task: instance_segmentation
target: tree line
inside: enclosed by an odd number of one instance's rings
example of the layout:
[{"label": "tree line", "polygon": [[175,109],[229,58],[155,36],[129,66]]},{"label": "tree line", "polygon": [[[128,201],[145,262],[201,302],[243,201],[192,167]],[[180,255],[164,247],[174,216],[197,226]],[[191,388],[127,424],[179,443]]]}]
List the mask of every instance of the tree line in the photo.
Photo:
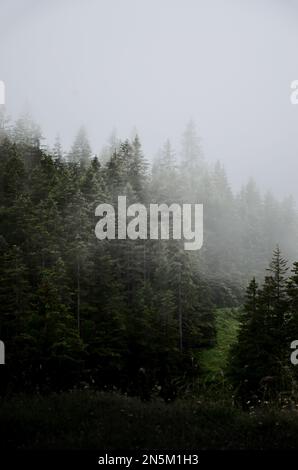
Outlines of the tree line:
[{"label": "tree line", "polygon": [[238,340],[231,349],[230,354],[229,374],[238,396],[244,404],[248,404],[285,398],[295,400],[297,389],[297,371],[291,362],[291,343],[298,338],[298,262],[294,262],[290,274],[287,261],[282,255],[278,246],[274,251],[273,256],[263,283],[260,288],[254,277],[250,282],[246,292],[246,299],[242,315]]},{"label": "tree line", "polygon": [[[252,180],[237,194],[233,194],[221,163],[212,165],[205,161],[193,123],[188,124],[182,140],[181,159],[177,158],[168,140],[152,164],[145,159],[138,136],[122,141],[114,138],[97,157],[93,154],[84,129],[80,130],[70,151],[65,155],[58,140],[52,149],[42,147],[40,130],[30,119],[22,117],[11,127],[2,119],[0,136],[1,214],[0,257],[0,338],[6,344],[6,379],[1,382],[2,391],[29,390],[61,390],[76,385],[118,390],[148,398],[153,392],[169,400],[200,375],[199,353],[215,343],[214,311],[216,307],[241,305],[243,298],[243,289],[252,272],[260,277],[275,245],[279,242],[291,260],[295,254],[298,221],[293,202],[290,198],[279,204],[270,193],[263,197]],[[116,204],[118,195],[126,195],[128,203],[204,203],[204,246],[199,252],[186,252],[178,240],[97,240],[94,233],[96,206],[101,203]]]}]

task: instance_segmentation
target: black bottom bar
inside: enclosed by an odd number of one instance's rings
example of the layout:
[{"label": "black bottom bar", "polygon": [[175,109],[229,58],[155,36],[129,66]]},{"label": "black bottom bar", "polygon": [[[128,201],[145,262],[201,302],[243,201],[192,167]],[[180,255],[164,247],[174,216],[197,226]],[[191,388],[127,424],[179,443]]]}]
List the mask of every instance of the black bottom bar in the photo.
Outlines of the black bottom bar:
[{"label": "black bottom bar", "polygon": [[298,454],[298,450],[274,451],[192,451],[187,450],[183,451],[163,451],[145,450],[128,452],[124,450],[110,451],[106,450],[90,451],[77,451],[73,450],[65,451],[48,450],[42,451],[10,451],[0,450],[0,468],[4,470],[12,468],[15,464],[19,468],[23,468],[27,464],[32,468],[57,468],[61,465],[65,465],[65,469],[73,465],[76,468],[88,469],[97,468],[127,468],[131,469],[143,467],[143,468],[152,467],[163,465],[170,468],[176,465],[209,469],[211,465],[234,465],[238,467],[244,465],[266,464],[266,468],[269,462],[282,465],[289,464],[293,461],[297,463]]}]

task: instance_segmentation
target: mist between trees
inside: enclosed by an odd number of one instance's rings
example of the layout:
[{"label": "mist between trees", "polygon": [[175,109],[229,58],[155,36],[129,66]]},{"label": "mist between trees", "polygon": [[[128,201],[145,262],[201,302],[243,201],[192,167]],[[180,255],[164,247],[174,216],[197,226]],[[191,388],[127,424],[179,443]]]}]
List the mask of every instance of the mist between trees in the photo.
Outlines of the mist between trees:
[{"label": "mist between trees", "polygon": [[[193,122],[188,125],[183,135],[181,153],[178,158],[168,140],[150,166],[144,155],[138,136],[121,142],[115,137],[99,156],[93,156],[84,128],[80,130],[70,151],[64,153],[58,140],[53,149],[42,148],[40,130],[30,119],[23,117],[11,126],[2,118],[0,142],[1,189],[0,198],[1,209],[0,336],[6,347],[5,379],[1,383],[2,391],[31,390],[60,390],[78,386],[114,389],[147,398],[156,393],[169,400],[198,380],[202,373],[200,358],[202,352],[216,346],[217,336],[215,314],[217,308],[242,306],[247,282],[254,276],[261,281],[275,245],[279,244],[288,260],[294,261],[297,256],[298,219],[293,200],[277,201],[271,193],[263,195],[251,179],[237,195],[231,189],[223,167],[219,162],[212,165],[204,158]],[[105,203],[116,206],[118,195],[126,196],[127,204],[204,204],[204,244],[199,251],[184,251],[183,241],[173,239],[165,240],[98,240],[93,232],[96,224],[95,207]]]}]

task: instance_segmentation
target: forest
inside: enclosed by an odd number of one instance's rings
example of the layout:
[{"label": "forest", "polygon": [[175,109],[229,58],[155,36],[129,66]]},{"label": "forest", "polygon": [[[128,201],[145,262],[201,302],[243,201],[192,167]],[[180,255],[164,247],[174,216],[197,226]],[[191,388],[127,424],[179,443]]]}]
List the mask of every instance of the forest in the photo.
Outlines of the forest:
[{"label": "forest", "polygon": [[[0,394],[6,397],[30,396],[47,398],[53,394],[111,393],[111,403],[126,397],[139,399],[140,406],[165,402],[179,408],[180,400],[206,399],[223,400],[230,406],[248,413],[256,407],[296,407],[297,371],[290,361],[290,343],[298,338],[298,217],[292,197],[279,201],[270,193],[263,194],[251,178],[238,193],[232,190],[221,162],[213,164],[205,159],[193,121],[187,125],[181,140],[181,151],[175,151],[168,139],[154,160],[145,157],[137,133],[131,139],[120,140],[114,135],[98,155],[93,154],[84,127],[80,129],[70,150],[65,153],[58,138],[53,148],[44,146],[41,131],[29,116],[22,116],[12,124],[2,115],[0,137],[0,259],[0,339],[5,343],[6,363],[1,369]],[[116,207],[119,195],[126,196],[128,204],[204,204],[204,244],[198,251],[184,251],[183,240],[117,239],[97,240],[94,230],[97,222],[94,209],[100,204],[110,204]]]}]

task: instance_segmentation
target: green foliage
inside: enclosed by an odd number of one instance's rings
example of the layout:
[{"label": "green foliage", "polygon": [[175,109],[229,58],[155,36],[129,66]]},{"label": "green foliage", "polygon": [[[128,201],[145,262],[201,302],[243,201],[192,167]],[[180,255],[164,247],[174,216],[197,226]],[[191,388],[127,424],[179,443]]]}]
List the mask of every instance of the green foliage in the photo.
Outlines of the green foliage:
[{"label": "green foliage", "polygon": [[59,149],[51,156],[36,146],[31,147],[25,134],[30,131],[20,121],[17,133],[24,132],[24,139],[18,138],[17,145],[4,138],[0,146],[0,160],[4,173],[3,190],[1,194],[1,248],[0,295],[3,300],[1,307],[0,326],[8,353],[11,375],[8,379],[7,389],[17,390],[38,388],[45,391],[72,387],[76,383],[87,383],[98,388],[114,388],[149,399],[157,388],[165,399],[173,398],[179,391],[178,383],[190,381],[198,369],[194,361],[194,353],[211,345],[214,334],[213,308],[208,287],[189,254],[185,254],[179,243],[164,243],[145,241],[118,240],[98,242],[94,234],[95,220],[94,211],[97,204],[116,200],[119,194],[126,194],[129,203],[140,201],[147,203],[150,199],[150,180],[138,137],[119,144],[106,165],[101,165],[97,158],[90,159],[91,152],[84,130],[80,131],[75,141],[69,162],[63,160]]},{"label": "green foliage", "polygon": [[[216,375],[226,368],[228,346],[233,342],[237,326],[237,316],[226,310],[223,319],[214,316],[215,307],[237,306],[241,302],[243,286],[253,271],[260,277],[274,241],[283,240],[287,251],[292,258],[297,234],[297,220],[291,200],[278,204],[269,194],[263,200],[251,180],[238,196],[232,193],[224,169],[218,162],[213,168],[204,161],[193,123],[189,124],[183,138],[181,167],[168,141],[150,172],[138,137],[121,142],[113,138],[103,158],[91,157],[92,152],[84,128],[79,131],[67,160],[63,159],[61,144],[57,141],[52,156],[40,147],[41,133],[30,119],[23,117],[12,131],[2,130],[0,142],[1,189],[0,194],[0,301],[0,332],[6,344],[10,375],[2,387],[13,391],[22,389],[58,390],[70,388],[77,384],[88,384],[101,389],[115,389],[147,399],[158,392],[164,399],[171,400],[189,387],[194,390],[198,378],[206,377],[206,366]],[[116,203],[118,195],[126,195],[128,203],[141,202],[147,206],[151,203],[204,203],[204,244],[202,250],[190,253],[185,251],[180,241],[130,240],[98,241],[94,234],[96,205],[103,202]],[[262,291],[257,293],[256,307],[252,306],[254,285],[250,286],[249,299],[244,311],[253,313],[253,326],[244,320],[240,335],[243,352],[239,364],[243,364],[246,348],[253,353],[255,344],[246,342],[244,332],[261,324],[269,343],[280,345],[286,331],[297,329],[297,266],[289,284],[286,280],[283,263],[277,254],[273,261]],[[276,221],[286,223],[292,229],[285,238]],[[262,323],[261,311],[266,311],[266,325]],[[279,357],[285,352],[277,348],[273,353]],[[270,356],[264,345],[261,354]],[[289,313],[285,323],[284,309]],[[218,356],[216,360],[210,359],[213,353]]]},{"label": "green foliage", "polygon": [[297,334],[297,292],[296,288],[297,280],[297,263],[294,264],[293,275],[287,278],[288,269],[287,262],[282,256],[278,246],[274,251],[263,286],[259,288],[254,278],[250,283],[247,289],[246,300],[238,340],[232,349],[230,371],[231,376],[238,395],[245,401],[253,399],[271,400],[283,393],[291,396],[295,389],[295,372],[290,363],[290,344]]},{"label": "green foliage", "polygon": [[81,127],[77,134],[74,142],[69,156],[71,161],[78,164],[82,166],[86,166],[89,162],[91,155],[91,148],[88,140],[86,131],[84,127]]},{"label": "green foliage", "polygon": [[239,309],[217,309],[215,316],[216,340],[214,347],[211,348],[200,353],[200,360],[204,379],[209,383],[221,383],[225,380],[226,370],[228,365],[229,359],[230,348],[236,343],[239,329],[239,318],[240,314]]}]

